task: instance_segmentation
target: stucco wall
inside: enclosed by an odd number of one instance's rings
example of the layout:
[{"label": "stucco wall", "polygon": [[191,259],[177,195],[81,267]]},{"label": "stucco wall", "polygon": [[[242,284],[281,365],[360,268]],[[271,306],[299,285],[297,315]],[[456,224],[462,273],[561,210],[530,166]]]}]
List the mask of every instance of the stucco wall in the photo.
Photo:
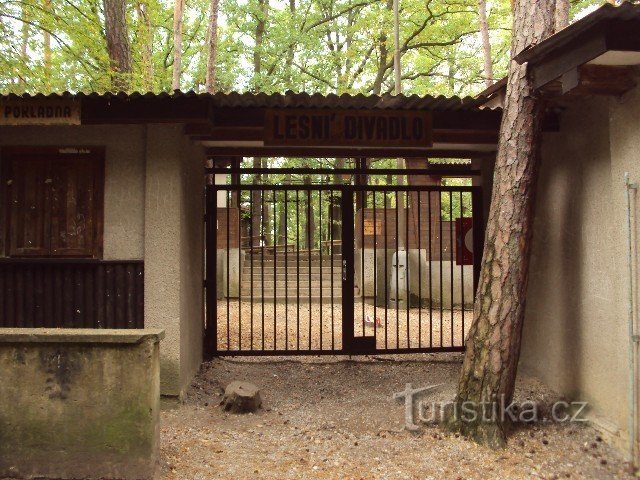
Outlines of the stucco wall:
[{"label": "stucco wall", "polygon": [[144,205],[145,180],[145,127],[141,125],[120,125],[116,126],[98,126],[0,127],[0,146],[106,146],[105,173],[104,237],[104,259],[117,259],[121,260],[140,259],[144,257],[144,208],[138,208]]},{"label": "stucco wall", "polygon": [[[574,101],[562,115],[560,132],[544,134],[541,172],[538,186],[533,245],[520,369],[538,377],[558,392],[575,399],[589,402],[591,419],[621,447],[625,448],[628,429],[628,370],[627,302],[628,272],[623,173],[631,170],[633,181],[640,181],[639,137],[640,93],[636,91],[621,101],[603,98]],[[640,213],[636,205],[634,215]]]},{"label": "stucco wall", "polygon": [[0,477],[23,478],[105,478],[152,479],[156,468],[159,446],[159,342],[162,337],[162,331],[146,330],[32,329],[0,329]]},{"label": "stucco wall", "polygon": [[148,126],[146,159],[145,248],[145,327],[163,328],[166,332],[161,359],[161,391],[163,395],[182,396],[202,360],[203,292],[203,199],[204,177],[203,173],[204,157],[202,151],[190,145],[184,137],[182,125],[159,124]]},{"label": "stucco wall", "polygon": [[193,145],[183,134],[184,126],[180,124],[153,124],[143,125],[44,127],[0,127],[0,145],[49,146],[101,146],[106,147],[105,175],[104,259],[145,259],[145,328],[159,327],[167,331],[161,357],[161,392],[165,395],[180,396],[188,386],[202,360],[203,290],[203,196],[204,180],[203,169],[204,155],[201,148]]},{"label": "stucco wall", "polygon": [[181,176],[182,180],[181,227],[181,315],[180,344],[181,366],[181,390],[186,389],[199,367],[202,360],[204,313],[203,305],[204,299],[203,289],[204,271],[203,261],[204,209],[204,152],[202,148],[192,144],[186,137],[182,137]]}]

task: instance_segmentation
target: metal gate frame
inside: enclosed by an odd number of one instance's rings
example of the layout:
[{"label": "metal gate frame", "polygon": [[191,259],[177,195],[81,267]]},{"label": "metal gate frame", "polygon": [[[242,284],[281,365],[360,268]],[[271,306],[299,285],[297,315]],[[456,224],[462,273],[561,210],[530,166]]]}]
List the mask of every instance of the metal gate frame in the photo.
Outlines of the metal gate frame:
[{"label": "metal gate frame", "polygon": [[[453,187],[406,185],[350,185],[338,184],[306,185],[276,185],[230,184],[218,185],[206,185],[205,202],[206,206],[205,213],[205,311],[204,348],[206,357],[260,355],[345,355],[423,353],[465,351],[464,343],[460,346],[376,349],[376,336],[356,336],[354,330],[354,313],[355,299],[354,295],[355,275],[355,232],[354,197],[355,193],[378,192],[405,192],[409,193],[436,192],[470,192],[471,196],[474,226],[476,223],[482,228],[473,228],[473,289],[474,295],[477,288],[484,242],[484,229],[481,186]],[[342,223],[342,332],[342,349],[293,349],[279,350],[275,349],[223,350],[218,349],[218,324],[217,313],[218,303],[216,282],[218,241],[217,236],[218,214],[217,195],[219,191],[238,192],[242,191],[304,191],[311,190],[341,192]],[[282,173],[283,169],[267,169],[263,168],[239,169],[208,168],[206,173],[217,173],[232,174],[238,171],[242,173]],[[368,170],[365,174],[394,175],[429,175],[423,170],[406,170]],[[323,173],[317,169],[285,169],[290,173]],[[343,169],[347,172],[354,174],[362,173],[355,169]],[[332,175],[340,171],[331,170]]]}]

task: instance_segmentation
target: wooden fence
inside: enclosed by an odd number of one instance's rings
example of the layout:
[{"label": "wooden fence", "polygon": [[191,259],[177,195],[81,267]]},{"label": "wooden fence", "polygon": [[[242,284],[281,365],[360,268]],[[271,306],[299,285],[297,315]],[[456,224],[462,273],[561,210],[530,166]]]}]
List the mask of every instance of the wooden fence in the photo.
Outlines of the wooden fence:
[{"label": "wooden fence", "polygon": [[0,327],[19,327],[114,328],[144,328],[144,261],[118,261],[27,259],[1,259],[0,264]]}]

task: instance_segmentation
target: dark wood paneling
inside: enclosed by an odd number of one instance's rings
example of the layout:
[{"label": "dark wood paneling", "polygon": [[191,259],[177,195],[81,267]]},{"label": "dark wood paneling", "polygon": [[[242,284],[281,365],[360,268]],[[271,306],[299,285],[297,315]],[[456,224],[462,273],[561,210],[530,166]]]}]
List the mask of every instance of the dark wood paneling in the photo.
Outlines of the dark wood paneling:
[{"label": "dark wood paneling", "polygon": [[59,261],[14,261],[3,258],[0,262],[0,327],[99,328],[144,328],[144,265],[142,261]]},{"label": "dark wood paneling", "polygon": [[[239,208],[218,208],[217,211],[218,233],[217,248],[220,249],[225,250],[228,248],[238,248],[239,242]],[[227,232],[227,223],[229,224],[228,234]]]}]

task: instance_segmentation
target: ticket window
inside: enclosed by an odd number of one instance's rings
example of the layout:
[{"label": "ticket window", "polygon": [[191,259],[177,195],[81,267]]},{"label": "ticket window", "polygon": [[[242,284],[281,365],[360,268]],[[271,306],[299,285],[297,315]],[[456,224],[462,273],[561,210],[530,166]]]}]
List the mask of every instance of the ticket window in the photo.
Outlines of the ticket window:
[{"label": "ticket window", "polygon": [[96,149],[66,149],[13,150],[2,151],[3,226],[4,255],[10,257],[55,257],[102,258],[103,227],[104,156]]}]

